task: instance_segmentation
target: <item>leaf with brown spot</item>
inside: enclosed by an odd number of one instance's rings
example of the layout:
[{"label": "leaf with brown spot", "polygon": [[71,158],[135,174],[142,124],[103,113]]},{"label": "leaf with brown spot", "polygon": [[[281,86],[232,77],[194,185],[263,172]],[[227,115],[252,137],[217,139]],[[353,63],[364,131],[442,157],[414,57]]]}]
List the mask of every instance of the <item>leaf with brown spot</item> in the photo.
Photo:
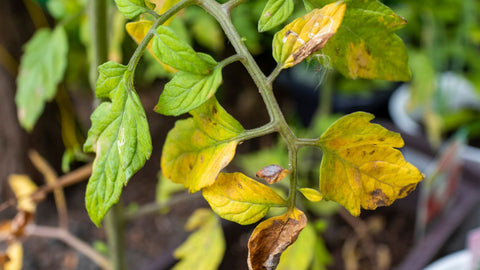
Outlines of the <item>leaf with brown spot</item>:
[{"label": "leaf with brown spot", "polygon": [[364,112],[357,112],[343,117],[330,126],[318,141],[324,155],[321,163],[320,174],[320,191],[326,199],[335,201],[341,204],[354,216],[359,216],[361,208],[368,209],[375,209],[379,206],[387,206],[391,204],[397,199],[404,197],[415,188],[418,182],[422,180],[423,176],[417,168],[405,160],[401,152],[395,148],[403,147],[404,143],[399,134],[390,131],[377,124],[370,123],[374,116]]},{"label": "leaf with brown spot", "polygon": [[312,54],[324,47],[326,43],[336,32],[342,22],[346,7],[344,2],[340,1],[325,6],[321,9],[315,9],[308,13],[302,17],[296,19],[286,26],[280,31],[275,34],[272,45],[273,55],[278,64],[281,64],[283,68],[287,68],[296,65]]},{"label": "leaf with brown spot", "polygon": [[290,173],[290,171],[278,165],[274,164],[272,164],[264,167],[256,173],[256,176],[263,179],[267,181],[268,184],[273,184],[278,182],[281,180]]},{"label": "leaf with brown spot", "polygon": [[20,270],[22,269],[23,259],[23,248],[22,243],[18,241],[14,241],[14,242],[8,244],[8,247],[6,251],[6,256],[8,260],[3,266],[2,268],[0,264],[1,269],[6,270]]},{"label": "leaf with brown spot", "polygon": [[251,236],[248,245],[249,254],[248,255],[248,265],[250,270],[262,270],[266,269],[271,270],[275,269],[279,262],[280,257],[283,251],[289,246],[296,241],[299,234],[306,225],[307,223],[307,218],[303,212],[295,208],[281,216],[271,218],[262,222],[256,227]]},{"label": "leaf with brown spot", "polygon": [[[397,15],[387,6],[377,0],[345,0],[347,8],[343,18],[343,21],[336,33],[329,41],[321,51],[330,61],[325,61],[332,65],[341,73],[346,77],[354,79],[358,78],[387,80],[392,81],[408,81],[411,76],[410,70],[408,64],[408,56],[406,46],[395,31],[404,27],[407,23],[405,19]],[[316,8],[335,2],[335,0],[304,0],[309,9]]]}]

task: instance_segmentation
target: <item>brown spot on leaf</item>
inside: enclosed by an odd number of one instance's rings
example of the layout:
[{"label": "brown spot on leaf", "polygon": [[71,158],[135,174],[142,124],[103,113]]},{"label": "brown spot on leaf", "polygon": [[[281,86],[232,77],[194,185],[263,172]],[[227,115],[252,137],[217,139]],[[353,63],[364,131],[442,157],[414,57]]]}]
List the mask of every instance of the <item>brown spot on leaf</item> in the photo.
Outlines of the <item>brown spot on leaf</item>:
[{"label": "brown spot on leaf", "polygon": [[265,270],[263,269],[274,270],[277,266],[282,252],[295,241],[302,229],[306,226],[307,220],[306,216],[300,211],[295,209],[294,212],[287,213],[279,217],[274,217],[264,221],[257,226],[253,232],[248,244],[249,253],[248,256],[248,265],[250,270]]},{"label": "brown spot on leaf", "polygon": [[287,175],[289,174],[289,170],[287,170],[278,165],[275,164],[266,166],[257,172],[256,175],[258,177],[266,180],[268,184],[272,184],[277,182],[281,180]]},{"label": "brown spot on leaf", "polygon": [[401,198],[405,197],[406,196],[410,193],[415,189],[417,184],[415,183],[404,186],[404,187],[401,188],[398,194],[398,197]]},{"label": "brown spot on leaf", "polygon": [[294,58],[293,65],[295,65],[301,62],[307,57],[320,50],[324,47],[326,43],[335,33],[333,32],[327,32],[325,33],[317,34],[307,42],[306,42],[304,46],[303,46],[294,53],[292,54],[293,60]]},{"label": "brown spot on leaf", "polygon": [[376,206],[385,206],[389,205],[389,199],[381,189],[377,189],[373,191],[370,194],[373,201]]}]

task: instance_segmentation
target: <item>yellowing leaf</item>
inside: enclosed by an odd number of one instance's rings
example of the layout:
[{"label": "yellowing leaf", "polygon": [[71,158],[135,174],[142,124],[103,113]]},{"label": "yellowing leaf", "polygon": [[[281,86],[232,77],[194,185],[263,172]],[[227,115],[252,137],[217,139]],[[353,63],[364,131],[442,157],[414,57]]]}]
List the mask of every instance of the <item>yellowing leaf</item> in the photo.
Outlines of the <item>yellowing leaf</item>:
[{"label": "yellowing leaf", "polygon": [[307,219],[303,212],[297,209],[294,209],[281,216],[270,218],[260,223],[254,230],[249,240],[248,247],[248,265],[250,270],[275,269],[279,262],[280,257],[283,251],[294,242],[297,240],[298,235],[307,224]]},{"label": "yellowing leaf", "polygon": [[26,175],[9,175],[9,184],[15,195],[18,201],[17,205],[17,209],[25,211],[29,213],[34,213],[36,208],[36,204],[30,196],[38,189],[37,185]]},{"label": "yellowing leaf", "polygon": [[276,269],[277,270],[305,270],[309,269],[310,264],[315,254],[315,245],[318,240],[315,230],[312,225],[307,224],[305,228],[300,232],[296,241],[283,252],[280,258],[280,261]]},{"label": "yellowing leaf", "polygon": [[23,259],[23,248],[21,242],[16,241],[9,244],[7,249],[6,252],[7,257],[8,256],[9,260],[10,261],[6,262],[2,269],[7,270],[20,270],[22,269]]},{"label": "yellowing leaf", "polygon": [[162,153],[161,165],[163,174],[172,181],[178,183],[183,183],[192,193],[214,183],[221,169],[228,165],[234,155],[236,147],[239,141],[237,138],[244,130],[240,124],[222,108],[214,97],[196,109],[190,112],[193,117],[186,119],[177,121],[174,128],[168,133]]},{"label": "yellowing leaf", "polygon": [[404,143],[399,134],[390,131],[377,124],[368,123],[374,116],[364,112],[356,112],[337,120],[320,138],[318,142],[323,151],[323,157],[320,170],[320,190],[326,199],[332,200],[342,204],[353,216],[359,216],[361,207],[368,209],[375,209],[379,206],[386,206],[392,204],[395,199],[404,197],[413,190],[423,177],[419,170],[404,159],[400,151],[394,148],[403,147]]},{"label": "yellowing leaf", "polygon": [[271,188],[256,181],[240,173],[220,173],[214,184],[202,189],[203,196],[208,202],[214,211],[216,213],[223,218],[244,225],[256,222],[266,215],[271,206],[285,205],[286,201],[276,193]]},{"label": "yellowing leaf", "polygon": [[336,2],[325,6],[321,9],[315,9],[302,17],[296,19],[281,30],[275,34],[273,41],[273,55],[278,64],[282,64],[284,69],[296,65],[315,52],[323,48],[328,40],[334,35],[342,22],[346,7],[345,2]]},{"label": "yellowing leaf", "polygon": [[[126,24],[126,30],[127,32],[137,44],[141,44],[140,43],[146,35],[153,24],[153,22],[148,20],[142,20],[138,21],[132,22]],[[166,71],[173,73],[175,73],[177,70],[168,65],[164,64],[153,52],[152,47],[152,40],[148,43],[147,48],[150,53],[162,66]]]},{"label": "yellowing leaf", "polygon": [[197,229],[199,229],[191,234],[187,240],[179,247],[174,251],[174,257],[181,260],[172,268],[175,270],[188,270],[192,269],[213,270],[217,269],[223,257],[225,249],[225,242],[221,225],[218,218],[208,209],[197,209],[192,215],[187,222],[186,226],[186,230],[191,231]]},{"label": "yellowing leaf", "polygon": [[299,190],[309,201],[316,202],[320,201],[323,199],[323,195],[317,190],[310,188],[300,188]]},{"label": "yellowing leaf", "polygon": [[[395,81],[405,81],[410,79],[411,75],[409,68],[407,50],[402,40],[394,32],[406,25],[406,20],[396,14],[388,7],[378,0],[346,0],[347,7],[342,24],[339,28],[336,33],[323,48],[322,53],[331,60],[330,63],[341,73],[345,76],[353,79],[357,78],[376,79]],[[311,7],[321,7],[336,0],[305,0],[306,6]]]}]

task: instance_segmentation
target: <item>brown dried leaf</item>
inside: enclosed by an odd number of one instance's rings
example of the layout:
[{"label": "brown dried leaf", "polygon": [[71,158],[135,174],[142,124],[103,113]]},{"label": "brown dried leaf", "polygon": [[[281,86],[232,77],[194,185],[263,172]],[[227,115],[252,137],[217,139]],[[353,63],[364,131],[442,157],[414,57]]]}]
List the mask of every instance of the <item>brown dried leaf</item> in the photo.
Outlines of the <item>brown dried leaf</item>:
[{"label": "brown dried leaf", "polygon": [[0,225],[0,240],[10,240],[19,238],[24,236],[25,232],[24,230],[27,225],[33,220],[33,214],[25,211],[19,211],[15,217],[11,220],[3,221]]},{"label": "brown dried leaf", "polygon": [[266,166],[260,170],[256,173],[256,176],[263,179],[267,181],[268,184],[273,184],[278,182],[281,180],[290,173],[290,171],[281,167],[281,166],[274,164]]},{"label": "brown dried leaf", "polygon": [[271,218],[262,222],[256,227],[251,236],[248,245],[249,252],[248,257],[248,265],[250,270],[271,270],[275,269],[279,262],[280,257],[283,251],[294,242],[295,242],[299,234],[306,225],[307,223],[307,219],[303,212],[297,209],[293,209],[293,211],[290,211],[281,216]]}]

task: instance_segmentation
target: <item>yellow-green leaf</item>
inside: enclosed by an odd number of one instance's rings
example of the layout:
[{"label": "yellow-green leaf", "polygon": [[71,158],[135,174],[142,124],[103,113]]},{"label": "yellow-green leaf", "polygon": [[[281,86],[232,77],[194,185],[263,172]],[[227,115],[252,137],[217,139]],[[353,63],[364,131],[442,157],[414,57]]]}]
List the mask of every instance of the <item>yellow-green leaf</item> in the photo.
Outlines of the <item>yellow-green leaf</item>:
[{"label": "yellow-green leaf", "polygon": [[[180,1],[178,0],[145,0],[145,1],[148,6],[150,2],[151,3],[155,5],[154,9],[153,9],[156,13],[161,14],[162,14]],[[175,16],[175,15],[171,17],[162,25],[169,25],[172,20]]]},{"label": "yellow-green leaf", "polygon": [[[357,78],[376,79],[395,81],[405,81],[410,79],[411,75],[408,65],[408,57],[407,50],[403,41],[394,32],[406,25],[406,20],[396,14],[388,7],[378,0],[346,0],[347,7],[342,24],[334,35],[325,46],[321,52],[330,59],[330,63],[345,76],[353,79]],[[304,0],[309,6],[316,7],[320,7],[336,0]]]},{"label": "yellow-green leaf", "polygon": [[147,8],[145,4],[144,0],[115,0],[117,7],[122,14],[127,18],[132,19],[138,15],[146,11]]},{"label": "yellow-green leaf", "polygon": [[419,170],[404,159],[402,153],[395,148],[403,147],[404,143],[399,134],[388,130],[377,124],[369,123],[375,116],[364,112],[357,112],[343,117],[330,126],[317,142],[323,151],[323,157],[320,169],[320,190],[326,199],[335,201],[343,205],[352,215],[356,216],[360,215],[360,208],[369,209],[375,209],[379,206],[386,206],[392,204],[395,199],[402,198],[409,194],[423,178]]},{"label": "yellow-green leaf", "polygon": [[[154,109],[158,113],[177,116],[190,111],[200,106],[213,96],[222,82],[222,66],[218,66],[214,68],[212,73],[208,74],[198,74],[187,72],[181,70],[166,84],[157,104]],[[214,59],[207,55],[199,53],[202,58],[213,67],[216,63]]]},{"label": "yellow-green leaf", "polygon": [[294,4],[293,0],[268,0],[266,5],[259,20],[258,25],[258,31],[261,32],[268,31],[284,22],[292,13],[294,9]]},{"label": "yellow-green leaf", "polygon": [[265,216],[271,206],[282,206],[286,204],[285,200],[269,187],[258,182],[248,177],[241,173],[220,173],[215,183],[207,187],[202,189],[203,196],[208,201],[214,212],[223,218],[244,225],[256,222]]},{"label": "yellow-green leaf", "polygon": [[283,251],[289,247],[293,243],[297,240],[298,235],[307,224],[307,218],[303,212],[295,208],[281,216],[270,218],[260,223],[254,230],[249,240],[248,247],[249,252],[247,262],[250,270],[254,270],[275,269],[279,262],[280,257]]},{"label": "yellow-green leaf", "polygon": [[17,208],[26,212],[30,213],[34,213],[36,209],[36,203],[32,200],[31,196],[38,188],[36,184],[26,175],[10,175],[8,180],[11,188],[14,193],[17,200]]},{"label": "yellow-green leaf", "polygon": [[188,270],[193,269],[212,270],[216,270],[222,260],[225,249],[225,242],[221,225],[218,218],[209,209],[197,209],[192,215],[187,222],[185,228],[189,231],[197,229],[197,231],[193,232],[183,244],[174,251],[174,257],[181,260],[172,268],[175,270]]},{"label": "yellow-green leaf", "polygon": [[193,117],[186,119],[177,121],[174,128],[168,133],[162,153],[161,165],[163,174],[172,181],[178,183],[183,183],[192,193],[212,184],[221,170],[230,162],[234,155],[236,147],[239,142],[237,138],[244,130],[240,124],[222,108],[214,97],[198,108],[190,112]]},{"label": "yellow-green leaf", "polygon": [[153,53],[163,62],[179,70],[185,71],[190,73],[206,75],[212,73],[212,68],[216,66],[216,62],[212,58],[207,60],[203,57],[195,52],[193,48],[183,40],[179,38],[175,31],[168,27],[162,25],[157,28],[152,45]]},{"label": "yellow-green leaf", "polygon": [[37,31],[30,41],[29,40],[24,49],[25,51],[21,59],[17,81],[17,90],[15,100],[17,107],[19,121],[22,127],[28,131],[32,130],[37,120],[44,110],[45,103],[53,99],[57,91],[57,85],[63,79],[67,65],[68,39],[65,30],[62,26],[57,26],[54,31],[45,28]]},{"label": "yellow-green leaf", "polygon": [[296,241],[282,253],[279,264],[275,270],[307,270],[310,265],[315,254],[315,245],[318,240],[315,230],[312,225],[307,224],[304,229],[300,233]]},{"label": "yellow-green leaf", "polygon": [[[131,22],[126,24],[126,30],[127,32],[137,44],[141,44],[140,43],[147,34],[149,30],[152,26],[154,22],[147,20],[141,20],[139,21]],[[153,40],[150,40],[150,41],[147,46],[147,48],[150,53],[162,66],[167,72],[175,73],[177,70],[170,66],[162,62],[153,52],[152,46]]]},{"label": "yellow-green leaf", "polygon": [[336,32],[342,22],[346,7],[345,2],[336,2],[325,6],[321,9],[315,9],[308,13],[302,17],[296,19],[286,26],[280,31],[275,34],[273,41],[273,55],[277,63],[281,64],[283,68],[287,68],[296,65],[312,54],[324,47],[326,43]]},{"label": "yellow-green leaf", "polygon": [[299,190],[309,201],[316,202],[321,201],[323,198],[323,196],[318,190],[310,188],[300,188]]}]

